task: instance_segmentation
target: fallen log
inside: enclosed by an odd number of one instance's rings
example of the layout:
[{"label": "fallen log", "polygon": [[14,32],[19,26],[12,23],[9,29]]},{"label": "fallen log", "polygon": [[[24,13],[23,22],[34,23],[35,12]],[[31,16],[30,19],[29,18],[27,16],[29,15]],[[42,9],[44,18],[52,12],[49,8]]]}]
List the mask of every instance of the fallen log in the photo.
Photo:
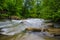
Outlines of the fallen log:
[{"label": "fallen log", "polygon": [[33,28],[26,28],[26,30],[36,32],[41,32],[41,29]]},{"label": "fallen log", "polygon": [[[47,29],[43,29],[43,33],[44,32],[47,32],[45,31],[50,32],[48,33],[55,35],[53,36],[60,35],[60,29],[54,28],[49,28]],[[24,30],[35,32],[41,32],[42,30],[41,28],[27,28]]]},{"label": "fallen log", "polygon": [[15,20],[19,20],[21,19],[17,16],[9,16],[8,19],[13,20],[11,19]]},{"label": "fallen log", "polygon": [[[41,32],[42,30],[41,28],[26,28],[25,30],[36,32]],[[47,29],[43,29],[43,30],[43,32],[48,31]]]}]

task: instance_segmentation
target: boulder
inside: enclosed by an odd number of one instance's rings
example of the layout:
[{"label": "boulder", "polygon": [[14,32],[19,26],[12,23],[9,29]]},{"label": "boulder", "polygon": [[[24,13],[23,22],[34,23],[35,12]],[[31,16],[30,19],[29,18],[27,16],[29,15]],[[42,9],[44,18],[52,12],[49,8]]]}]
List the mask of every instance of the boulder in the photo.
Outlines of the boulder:
[{"label": "boulder", "polygon": [[54,24],[52,23],[47,23],[46,25],[49,27],[54,27]]}]

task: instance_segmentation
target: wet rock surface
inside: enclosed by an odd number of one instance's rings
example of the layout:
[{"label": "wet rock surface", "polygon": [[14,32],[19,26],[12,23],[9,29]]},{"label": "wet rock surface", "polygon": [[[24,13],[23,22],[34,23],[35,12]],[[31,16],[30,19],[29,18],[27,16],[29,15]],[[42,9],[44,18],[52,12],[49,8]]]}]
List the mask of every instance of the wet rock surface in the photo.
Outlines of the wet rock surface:
[{"label": "wet rock surface", "polygon": [[[25,20],[14,20],[2,22],[0,22],[0,28],[3,28],[0,30],[4,32],[0,32],[0,40],[45,40],[44,36],[45,37],[55,38],[53,37],[54,36],[49,34],[51,33],[45,32],[41,32],[43,31],[39,32],[35,31],[37,32],[29,31],[26,32],[25,29],[31,27],[32,28],[41,28],[42,30],[46,28],[47,28],[49,27],[45,25],[44,20],[45,19],[29,19]],[[34,30],[35,30],[36,29],[34,29]],[[1,36],[1,34],[2,34],[2,35]],[[57,37],[56,38],[57,40]],[[60,37],[59,36],[59,38],[60,38]]]}]

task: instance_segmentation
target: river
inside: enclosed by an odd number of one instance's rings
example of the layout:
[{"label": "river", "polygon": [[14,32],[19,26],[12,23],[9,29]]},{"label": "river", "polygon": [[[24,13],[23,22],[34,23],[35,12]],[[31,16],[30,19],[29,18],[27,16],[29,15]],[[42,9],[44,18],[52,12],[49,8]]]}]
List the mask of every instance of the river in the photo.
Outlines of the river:
[{"label": "river", "polygon": [[44,22],[46,20],[42,19],[26,19],[24,20],[14,20],[8,21],[10,20],[5,21],[1,21],[0,24],[0,40],[59,40],[60,38],[59,36],[59,38],[55,37],[54,38],[52,34],[51,36],[51,34],[47,32],[41,32],[43,31],[39,32],[35,32],[29,31],[24,30],[29,27],[36,28],[42,28],[40,29],[48,28],[47,24],[46,26]]}]

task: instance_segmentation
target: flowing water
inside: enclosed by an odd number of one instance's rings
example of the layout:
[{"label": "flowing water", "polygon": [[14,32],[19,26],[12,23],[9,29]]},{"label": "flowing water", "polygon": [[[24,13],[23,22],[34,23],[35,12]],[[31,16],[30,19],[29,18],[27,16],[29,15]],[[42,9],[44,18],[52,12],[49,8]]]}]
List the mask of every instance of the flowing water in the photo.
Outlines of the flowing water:
[{"label": "flowing water", "polygon": [[[49,34],[51,33],[45,32],[41,32],[43,31],[39,32],[35,32],[27,31],[25,29],[30,27],[33,28],[42,28],[40,29],[48,28],[47,24],[46,26],[44,22],[46,20],[42,19],[27,19],[25,20],[14,20],[8,21],[0,22],[0,40],[46,40],[45,37],[49,39],[48,40],[50,39],[53,40],[59,40],[57,38],[53,37],[54,36]],[[54,39],[51,39],[52,37]]]}]

